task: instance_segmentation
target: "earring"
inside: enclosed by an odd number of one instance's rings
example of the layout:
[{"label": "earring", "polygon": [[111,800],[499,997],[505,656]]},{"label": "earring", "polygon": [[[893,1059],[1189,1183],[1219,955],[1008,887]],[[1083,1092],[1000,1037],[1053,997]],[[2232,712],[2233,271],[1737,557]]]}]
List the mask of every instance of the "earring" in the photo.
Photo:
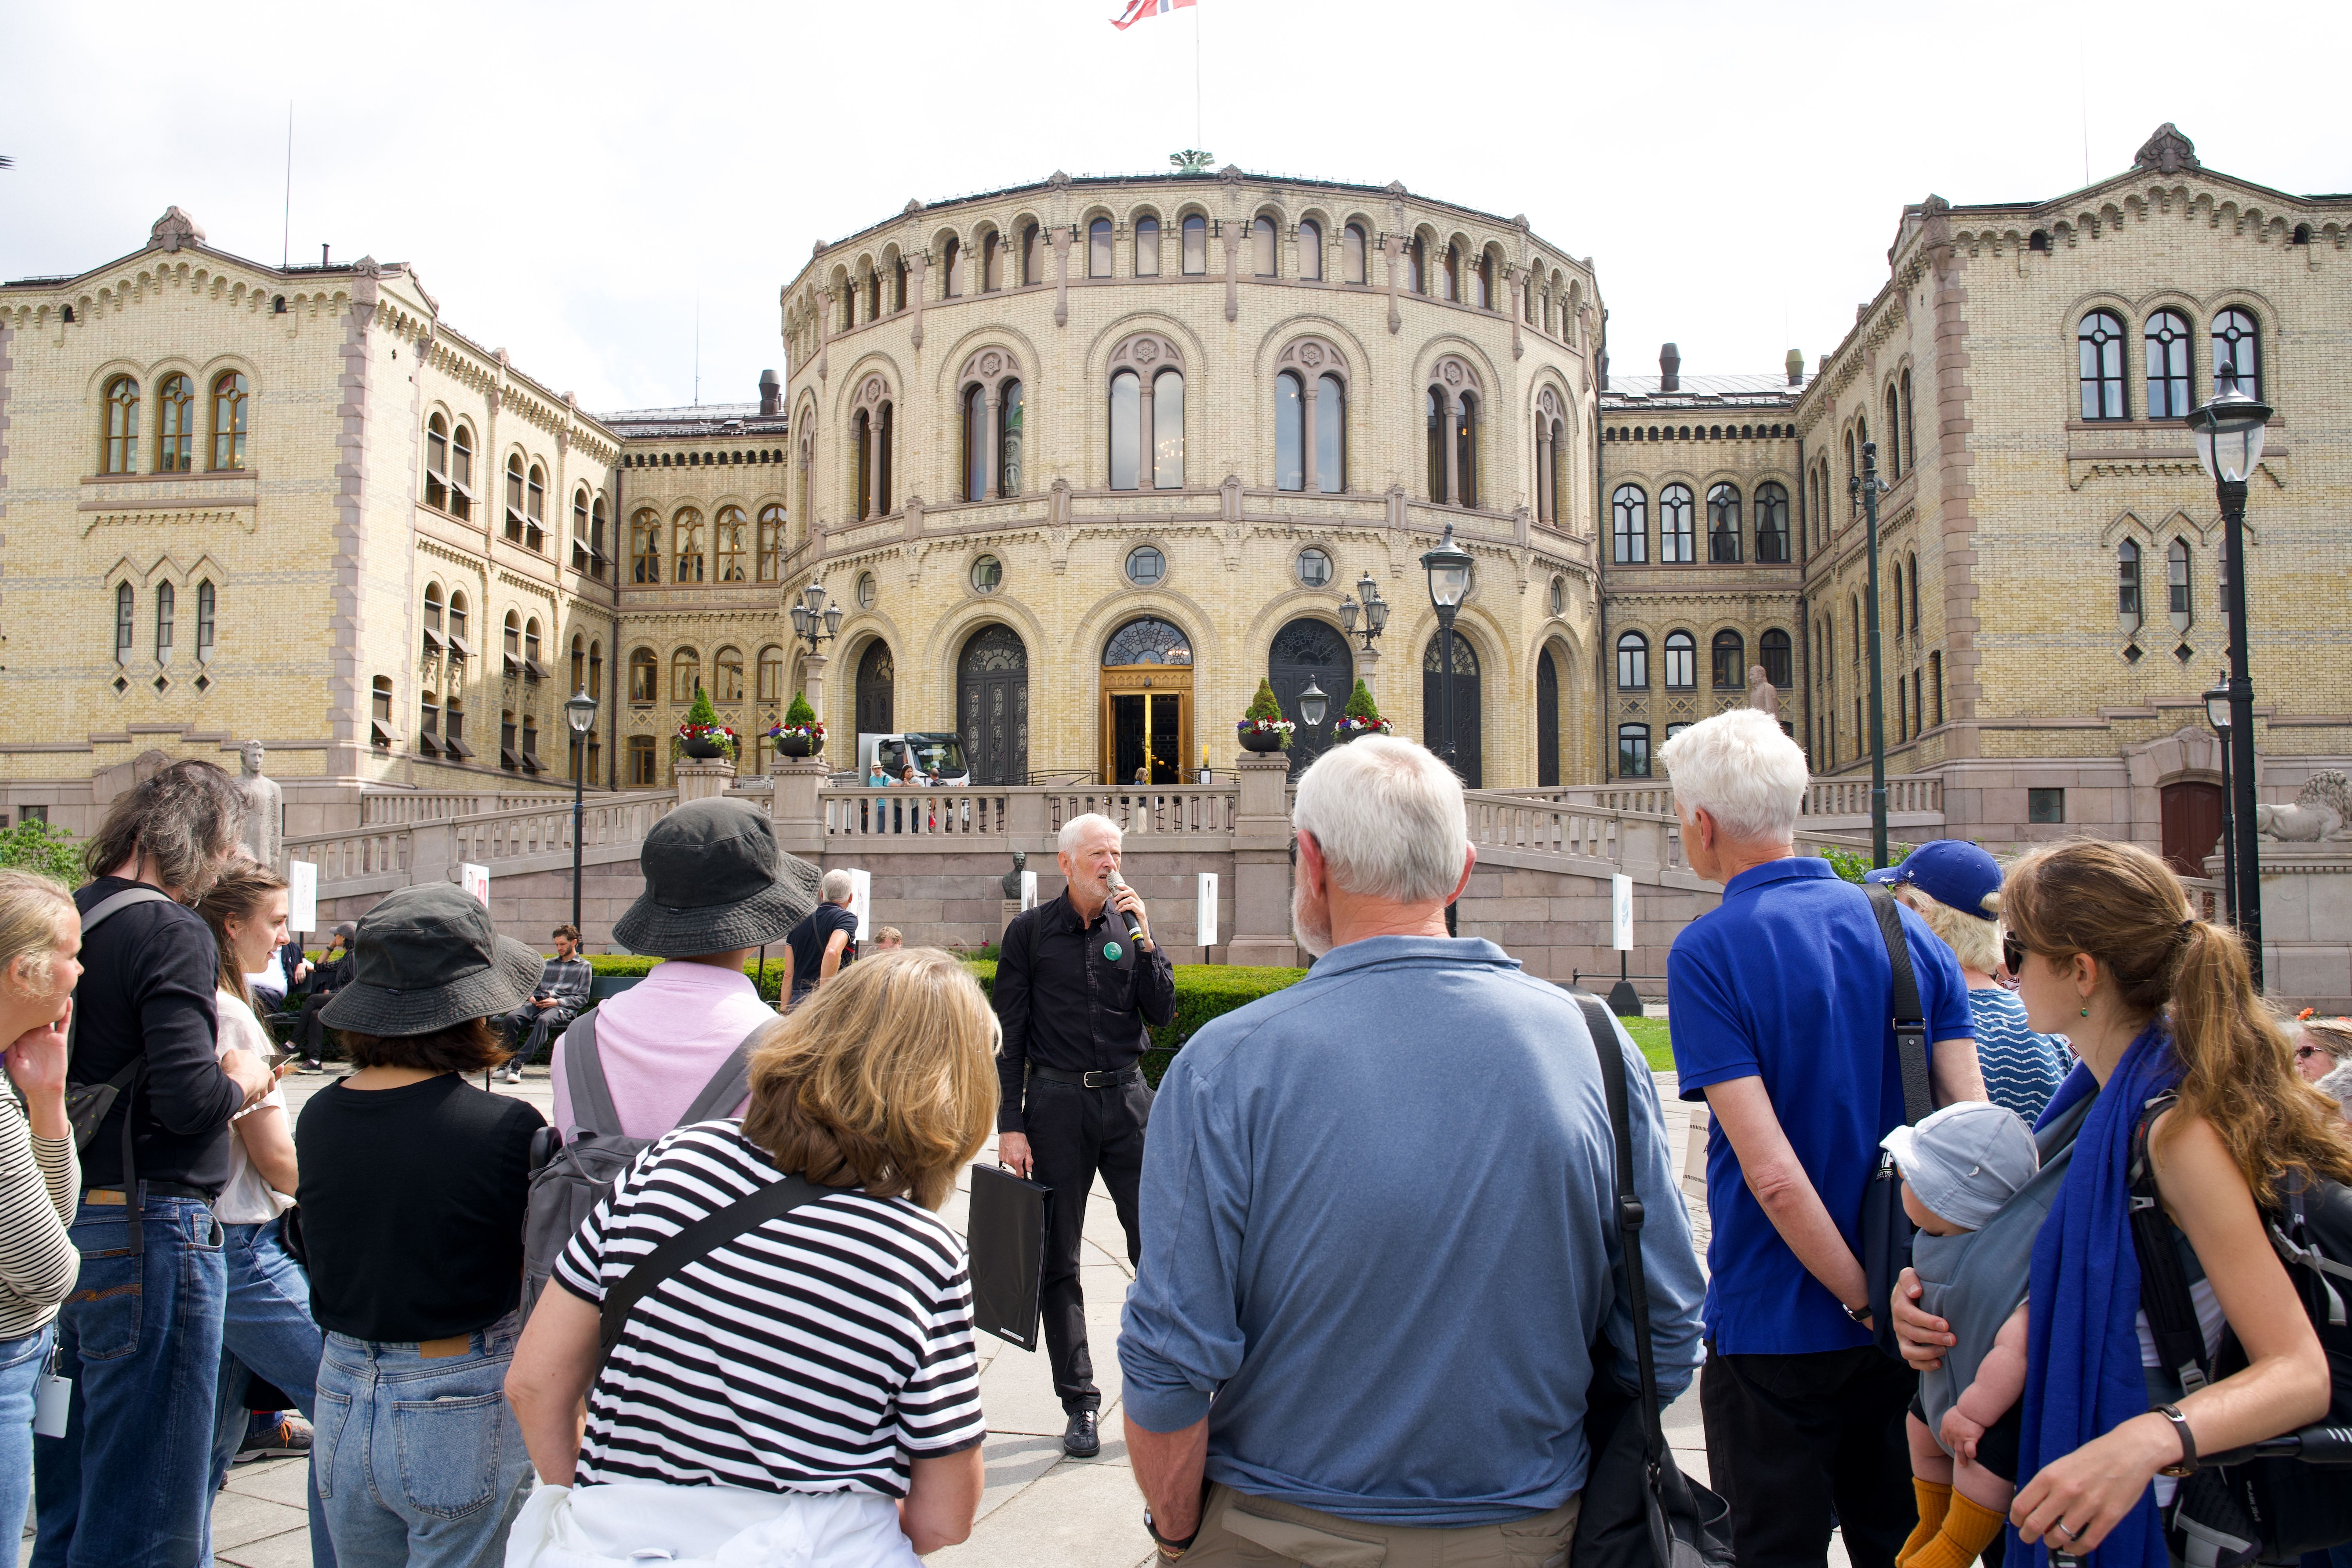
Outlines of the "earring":
[{"label": "earring", "polygon": [[2089,1012],[2088,1006],[2084,1005],[2080,1010],[2080,1016],[2087,1018]]}]

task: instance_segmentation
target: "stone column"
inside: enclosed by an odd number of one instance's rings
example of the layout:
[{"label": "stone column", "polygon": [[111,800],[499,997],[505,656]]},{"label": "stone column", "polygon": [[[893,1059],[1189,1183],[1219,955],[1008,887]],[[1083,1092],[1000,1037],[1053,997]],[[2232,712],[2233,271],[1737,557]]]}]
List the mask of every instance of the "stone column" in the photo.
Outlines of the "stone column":
[{"label": "stone column", "polygon": [[1244,753],[1235,763],[1240,781],[1234,829],[1234,931],[1225,948],[1228,964],[1289,966],[1298,962],[1290,930],[1289,823],[1286,797],[1289,762],[1284,753]]},{"label": "stone column", "polygon": [[968,500],[981,500],[996,496],[1001,489],[999,423],[1001,416],[1002,383],[988,386],[983,397],[984,423],[981,431],[968,433],[967,439],[977,434],[984,447],[983,471],[984,477],[982,495]]},{"label": "stone column", "polygon": [[1537,497],[1538,520],[1548,523],[1555,521],[1552,473],[1553,449],[1552,439],[1548,423],[1539,429],[1537,441]]},{"label": "stone column", "polygon": [[1302,490],[1308,495],[1318,491],[1318,405],[1321,376],[1302,374],[1303,389],[1302,437]]},{"label": "stone column", "polygon": [[816,862],[824,852],[825,834],[820,791],[829,770],[822,757],[803,758],[777,757],[770,770],[775,784],[770,807],[780,848],[806,859]]},{"label": "stone column", "polygon": [[1381,656],[1377,648],[1360,648],[1354,653],[1354,674],[1356,679],[1362,681],[1368,692],[1377,697],[1376,668]]},{"label": "stone column", "polygon": [[1154,374],[1149,366],[1138,371],[1139,430],[1139,434],[1137,490],[1149,492],[1156,487],[1156,448],[1154,437]]},{"label": "stone column", "polygon": [[805,654],[803,659],[804,691],[812,707],[822,721],[825,715],[824,674],[830,658],[820,651]]},{"label": "stone column", "polygon": [[1226,283],[1224,314],[1228,323],[1238,320],[1238,257],[1240,231],[1236,224],[1223,224],[1222,236],[1225,258],[1225,279]]},{"label": "stone column", "polygon": [[1073,226],[1057,226],[1049,231],[1055,258],[1056,279],[1055,326],[1066,326],[1068,313],[1067,309],[1068,253],[1075,230]]},{"label": "stone column", "polygon": [[1445,502],[1459,506],[1462,490],[1459,466],[1460,448],[1457,422],[1460,416],[1460,407],[1453,393],[1441,393],[1442,437],[1444,447],[1446,488]]},{"label": "stone column", "polygon": [[1514,267],[1506,273],[1510,299],[1509,309],[1512,324],[1512,353],[1515,360],[1524,356],[1525,350],[1521,329],[1524,312],[1522,299],[1527,284],[1527,275],[1524,269]]},{"label": "stone column", "polygon": [[909,305],[913,317],[910,333],[910,346],[919,351],[923,345],[922,315],[927,289],[927,274],[929,262],[928,251],[917,251],[908,258],[910,300]]},{"label": "stone column", "polygon": [[1398,297],[1402,257],[1406,240],[1390,235],[1381,241],[1381,247],[1389,260],[1387,325],[1391,334],[1399,333],[1402,321]]},{"label": "stone column", "polygon": [[674,764],[674,779],[680,804],[723,795],[730,786],[736,775],[735,763],[724,757],[706,759],[681,757]]}]

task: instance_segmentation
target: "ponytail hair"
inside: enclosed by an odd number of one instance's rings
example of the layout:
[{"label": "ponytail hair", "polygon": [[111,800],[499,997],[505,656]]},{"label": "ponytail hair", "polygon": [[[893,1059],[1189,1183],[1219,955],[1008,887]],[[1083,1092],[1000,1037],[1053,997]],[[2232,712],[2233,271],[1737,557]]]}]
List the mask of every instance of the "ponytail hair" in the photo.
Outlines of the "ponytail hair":
[{"label": "ponytail hair", "polygon": [[226,924],[228,920],[252,920],[271,894],[289,886],[275,872],[242,857],[232,862],[194,906],[214,933],[218,952],[218,985],[251,1007],[255,1004]]},{"label": "ponytail hair", "polygon": [[2074,840],[2031,855],[2011,868],[2003,889],[2005,923],[2026,949],[2051,958],[2088,953],[2110,974],[2124,1006],[2138,1015],[2166,1014],[2183,1073],[2179,1090],[2181,1108],[2209,1122],[2221,1138],[2259,1204],[2274,1202],[2278,1176],[2288,1171],[2352,1182],[2352,1145],[2332,1101],[2295,1073],[2290,1035],[2254,988],[2243,945],[2235,931],[2197,918],[2177,877],[2164,862],[2138,845],[2104,840]]}]

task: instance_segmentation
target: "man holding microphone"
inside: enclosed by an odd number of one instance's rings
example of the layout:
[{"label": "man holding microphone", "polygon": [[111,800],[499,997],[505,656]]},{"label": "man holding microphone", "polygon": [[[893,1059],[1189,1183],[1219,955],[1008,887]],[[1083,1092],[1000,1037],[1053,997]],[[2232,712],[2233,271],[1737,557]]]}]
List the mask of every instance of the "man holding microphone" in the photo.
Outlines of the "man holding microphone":
[{"label": "man holding microphone", "polygon": [[1097,1173],[1112,1196],[1132,1264],[1140,1257],[1138,1193],[1151,1095],[1139,1064],[1151,1026],[1170,1023],[1175,1011],[1172,965],[1153,939],[1141,899],[1119,879],[1122,829],[1101,815],[1087,814],[1066,822],[1057,837],[1057,862],[1067,885],[1063,895],[1017,916],[1003,934],[992,999],[1001,1025],[999,1158],[1003,1167],[1051,1188],[1042,1283],[1043,1328],[1057,1394],[1068,1416],[1064,1450],[1080,1458],[1098,1454],[1097,1415],[1101,1396],[1093,1378],[1077,1267],[1087,1196]]}]

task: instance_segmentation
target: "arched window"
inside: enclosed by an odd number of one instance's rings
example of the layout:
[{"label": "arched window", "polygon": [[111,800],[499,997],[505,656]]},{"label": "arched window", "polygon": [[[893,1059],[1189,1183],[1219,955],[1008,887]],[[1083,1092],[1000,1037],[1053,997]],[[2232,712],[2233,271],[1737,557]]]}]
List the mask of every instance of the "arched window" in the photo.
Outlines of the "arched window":
[{"label": "arched window", "polygon": [[2163,309],[2151,314],[2144,329],[2147,416],[2152,419],[2185,417],[2190,410],[2191,337],[2187,319],[2179,312]]},{"label": "arched window", "polygon": [[1429,291],[1426,239],[1417,233],[1402,250],[1403,276],[1401,286],[1407,290],[1424,295]]},{"label": "arched window", "polygon": [[1250,270],[1256,277],[1275,277],[1278,271],[1278,243],[1276,225],[1270,217],[1261,215],[1252,222],[1249,232],[1249,241],[1251,253]]},{"label": "arched window", "polygon": [[1893,598],[1895,635],[1898,640],[1904,636],[1903,596],[1903,568],[1898,563],[1894,568],[1894,594]]},{"label": "arched window", "polygon": [[1184,483],[1185,461],[1184,413],[1184,379],[1180,370],[1161,370],[1152,380],[1153,407],[1152,416],[1154,487],[1158,489],[1181,489]]},{"label": "arched window", "polygon": [[2142,624],[2141,550],[2136,541],[2126,538],[2120,542],[2117,552],[2118,581],[2117,593],[2117,612],[2120,627],[2127,637],[2137,633]]},{"label": "arched window", "polygon": [[1482,255],[1475,267],[1473,277],[1474,289],[1473,302],[1480,309],[1495,309],[1496,289],[1496,278],[1492,255]]},{"label": "arched window", "polygon": [[461,663],[474,656],[469,639],[467,601],[463,592],[452,590],[448,604],[448,642],[452,662]]},{"label": "arched window", "polygon": [[2185,540],[2176,537],[2168,547],[2168,613],[2175,631],[2185,632],[2193,621],[2189,551]]},{"label": "arched window", "polygon": [[1621,690],[1647,690],[1649,685],[1647,640],[1640,632],[1628,631],[1622,634],[1617,642],[1617,685]]},{"label": "arched window", "polygon": [[944,298],[953,299],[962,295],[961,272],[961,247],[959,238],[950,235],[944,242],[941,252],[942,287]]},{"label": "arched window", "polygon": [[1777,482],[1768,481],[1759,486],[1754,498],[1756,541],[1756,560],[1760,563],[1784,563],[1790,562],[1789,500],[1786,489]]},{"label": "arched window", "polygon": [[715,655],[713,663],[715,688],[712,700],[724,704],[740,704],[744,695],[744,662],[740,650],[732,647],[721,647]]},{"label": "arched window", "polygon": [[510,609],[505,616],[503,626],[503,649],[505,663],[505,674],[511,679],[522,676],[521,620],[519,612]]},{"label": "arched window", "polygon": [[246,377],[237,372],[224,372],[213,382],[213,441],[211,468],[215,470],[235,470],[246,468],[247,455],[248,386]]},{"label": "arched window", "polygon": [[1349,284],[1362,285],[1368,282],[1367,255],[1368,240],[1365,229],[1360,225],[1349,224],[1343,231],[1342,239],[1343,282]]},{"label": "arched window", "polygon": [[757,700],[762,703],[781,702],[781,689],[783,679],[783,656],[782,647],[769,644],[759,650],[757,668]]},{"label": "arched window", "polygon": [[1443,504],[1448,500],[1447,432],[1449,425],[1446,396],[1441,388],[1432,386],[1425,394],[1426,453],[1427,460],[1427,494],[1432,502]]},{"label": "arched window", "polygon": [[1323,231],[1319,224],[1311,219],[1304,221],[1298,226],[1297,237],[1297,275],[1301,280],[1320,281],[1324,278]]},{"label": "arched window", "polygon": [[992,229],[983,233],[981,239],[981,261],[982,292],[996,291],[1002,288],[1004,247],[999,235]]},{"label": "arched window", "polygon": [[1110,384],[1108,418],[1109,443],[1109,487],[1115,489],[1139,489],[1139,455],[1141,444],[1139,377],[1133,371],[1123,371],[1114,375]]},{"label": "arched window", "polygon": [[882,294],[881,279],[878,271],[869,268],[866,274],[866,318],[869,322],[879,318],[882,312]]},{"label": "arched window", "polygon": [[1462,302],[1464,298],[1463,279],[1463,257],[1458,247],[1450,243],[1445,249],[1443,259],[1444,276],[1444,298],[1450,302]]},{"label": "arched window", "polygon": [[575,691],[585,691],[585,657],[586,640],[583,635],[575,634],[570,641],[570,682]]},{"label": "arched window", "polygon": [[1618,727],[1619,748],[1618,776],[1625,778],[1646,778],[1651,776],[1650,726],[1641,723],[1624,723]]},{"label": "arched window", "polygon": [[633,787],[653,787],[659,784],[658,766],[654,738],[649,735],[633,735],[627,740],[628,781]]},{"label": "arched window", "polygon": [[173,643],[175,595],[174,586],[170,581],[164,581],[157,585],[154,629],[154,658],[160,665],[171,662]]},{"label": "arched window", "polygon": [[730,505],[719,509],[715,515],[714,527],[715,582],[739,584],[750,581],[748,518],[741,508]]},{"label": "arched window", "polygon": [[116,376],[105,387],[106,418],[101,470],[108,474],[127,474],[138,472],[139,419],[140,390],[138,381],[129,376]]},{"label": "arched window", "polygon": [[1088,226],[1087,277],[1097,279],[1107,279],[1112,277],[1114,261],[1113,224],[1109,218],[1098,216],[1091,221]]},{"label": "arched window", "polygon": [[1295,373],[1286,371],[1277,374],[1276,387],[1276,482],[1278,489],[1303,490],[1305,487],[1305,398],[1302,378]]},{"label": "arched window", "polygon": [[472,502],[473,441],[470,430],[463,421],[459,421],[453,430],[450,457],[448,510],[452,516],[461,521],[470,520]]},{"label": "arched window", "polygon": [[1132,229],[1134,251],[1133,261],[1134,276],[1159,276],[1160,268],[1160,224],[1155,216],[1145,214],[1135,217]]},{"label": "arched window", "polygon": [[1675,482],[1664,488],[1660,496],[1660,561],[1671,563],[1690,563],[1696,560],[1695,516],[1694,495],[1687,486]]},{"label": "arched window", "polygon": [[1789,632],[1775,627],[1761,634],[1759,644],[1759,660],[1767,679],[1775,688],[1789,689],[1793,687],[1792,646]]},{"label": "arched window", "polygon": [[438,736],[440,708],[434,691],[427,689],[421,692],[418,731],[418,751],[427,756],[440,755],[442,750]]},{"label": "arched window", "polygon": [[1714,634],[1711,647],[1711,666],[1712,684],[1717,690],[1738,690],[1746,689],[1746,664],[1744,637],[1736,630],[1725,629]]},{"label": "arched window", "polygon": [[135,642],[135,591],[129,582],[119,583],[115,594],[115,655],[118,664],[128,663]]},{"label": "arched window", "polygon": [[585,486],[575,489],[572,514],[572,566],[574,571],[584,573],[589,570],[592,559],[590,534],[589,495]]},{"label": "arched window", "polygon": [[893,258],[892,266],[891,310],[894,313],[905,310],[907,306],[908,277],[908,265],[903,256]]},{"label": "arched window", "polygon": [[1454,418],[1454,443],[1455,461],[1454,504],[1465,507],[1475,507],[1477,503],[1476,466],[1478,419],[1478,403],[1475,394],[1465,392],[1460,396]]},{"label": "arched window", "polygon": [[159,385],[159,435],[157,472],[187,472],[192,470],[195,425],[193,384],[187,375],[175,374],[166,376]]},{"label": "arched window", "polygon": [[998,493],[1004,497],[1018,496],[1022,490],[1025,413],[1024,384],[1017,380],[1007,380],[1000,388],[998,416]]},{"label": "arched window", "polygon": [[525,528],[524,545],[536,552],[544,552],[545,494],[545,475],[541,468],[534,463],[529,469],[526,490]]},{"label": "arched window", "polygon": [[1018,253],[1018,283],[1023,286],[1042,284],[1045,279],[1044,233],[1040,226],[1033,222],[1023,226],[1020,231]]},{"label": "arched window", "polygon": [[1918,561],[1916,553],[1913,552],[1908,558],[1910,574],[1909,587],[1909,615],[1911,628],[1915,636],[1920,632],[1920,590]]},{"label": "arched window", "polygon": [[629,697],[632,703],[649,704],[658,700],[658,664],[656,653],[649,647],[633,649],[629,657]]},{"label": "arched window", "polygon": [[786,535],[786,512],[782,506],[772,503],[761,508],[758,515],[756,540],[756,581],[763,583],[781,582]]},{"label": "arched window", "polygon": [[542,641],[540,622],[534,616],[525,623],[523,646],[524,673],[527,680],[536,683],[544,678],[544,668],[541,660]]},{"label": "arched window", "polygon": [[522,459],[520,455],[510,456],[506,470],[504,535],[509,542],[520,543],[523,538],[524,479]]},{"label": "arched window", "polygon": [[631,542],[632,581],[638,584],[656,584],[660,582],[661,531],[657,515],[650,510],[642,510],[634,514],[631,524]]},{"label": "arched window", "polygon": [[1186,216],[1181,222],[1181,270],[1184,275],[1205,275],[1207,268],[1207,226],[1205,218],[1196,214]]},{"label": "arched window", "polygon": [[1901,401],[1901,442],[1904,470],[1909,472],[1916,466],[1916,425],[1914,415],[1911,371],[1906,367],[1900,377]]},{"label": "arched window", "polygon": [[1313,405],[1316,437],[1314,447],[1316,487],[1320,493],[1343,493],[1346,488],[1345,385],[1338,376],[1327,373],[1318,378]]},{"label": "arched window", "polygon": [[1645,563],[1648,558],[1648,539],[1646,521],[1647,497],[1640,487],[1628,483],[1618,487],[1612,494],[1612,560],[1619,563]]},{"label": "arched window", "polygon": [[214,657],[216,647],[216,590],[211,580],[202,580],[197,586],[197,618],[196,656],[200,661],[208,661]]},{"label": "arched window", "polygon": [[1185,481],[1184,382],[1181,353],[1172,340],[1146,333],[1120,343],[1111,354],[1108,418],[1110,482],[1113,489],[1181,489]]},{"label": "arched window", "polygon": [[690,647],[678,648],[674,652],[671,663],[670,699],[673,704],[690,704],[699,685],[699,662],[698,651]]},{"label": "arched window", "polygon": [[589,646],[587,684],[585,689],[591,697],[602,700],[602,676],[604,664],[600,639],[592,639]]},{"label": "arched window", "polygon": [[1737,489],[1726,482],[1710,487],[1707,501],[1710,563],[1738,563],[1742,558],[1741,498]]},{"label": "arched window", "polygon": [[671,523],[674,552],[674,569],[671,581],[677,584],[698,584],[705,580],[707,562],[703,516],[698,510],[687,508],[675,514]]},{"label": "arched window", "polygon": [[2251,312],[2234,308],[2222,310],[2214,317],[2211,331],[2215,396],[2230,389],[2233,374],[2235,389],[2250,398],[2260,399],[2262,377],[2259,325]]},{"label": "arched window", "polygon": [[991,442],[986,390],[976,384],[964,389],[961,425],[963,442],[963,472],[962,499],[970,502],[987,499],[987,466]]},{"label": "arched window", "polygon": [[2105,310],[2087,312],[2079,324],[2077,332],[2082,418],[2086,421],[2127,419],[2123,358],[2124,328],[2118,316]]},{"label": "arched window", "polygon": [[1696,689],[1696,640],[1688,631],[1677,629],[1669,633],[1663,643],[1663,675],[1664,687],[1670,690]]},{"label": "arched window", "polygon": [[1861,505],[1858,490],[1854,488],[1860,477],[1860,470],[1856,458],[1855,437],[1850,429],[1844,436],[1844,452],[1850,513],[1858,513]]}]

